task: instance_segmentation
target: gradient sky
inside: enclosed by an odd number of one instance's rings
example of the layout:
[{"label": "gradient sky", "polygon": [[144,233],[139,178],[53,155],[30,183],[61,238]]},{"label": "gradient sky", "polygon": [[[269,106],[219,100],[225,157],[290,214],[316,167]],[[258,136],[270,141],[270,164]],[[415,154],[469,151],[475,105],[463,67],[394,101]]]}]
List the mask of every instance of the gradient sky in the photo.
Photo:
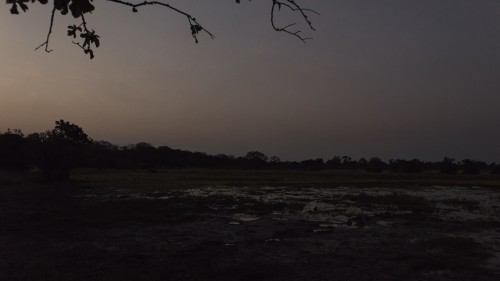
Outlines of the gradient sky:
[{"label": "gradient sky", "polygon": [[[438,161],[445,156],[500,162],[500,0],[306,0],[298,1],[319,11],[322,16],[311,16],[317,32],[306,31],[315,38],[305,44],[287,35],[274,32],[269,23],[270,1],[244,1],[239,5],[227,0],[198,0],[168,1],[196,16],[199,21],[217,37],[213,40],[202,34],[199,45],[193,42],[185,18],[159,7],[142,8],[136,15],[125,7],[97,0],[95,12],[86,19],[101,37],[102,46],[96,50],[96,59],[90,60],[66,37],[66,27],[75,20],[58,15],[51,43],[53,53],[32,50],[44,40],[48,26],[50,6],[32,5],[28,14],[13,16],[5,3],[0,16],[0,132],[9,128],[20,128],[29,133],[53,128],[55,120],[63,119],[79,125],[93,138],[124,145],[141,141],[195,151],[241,155],[253,149],[288,160],[347,155],[352,157],[413,158]],[[294,20],[285,16],[283,22]]]}]

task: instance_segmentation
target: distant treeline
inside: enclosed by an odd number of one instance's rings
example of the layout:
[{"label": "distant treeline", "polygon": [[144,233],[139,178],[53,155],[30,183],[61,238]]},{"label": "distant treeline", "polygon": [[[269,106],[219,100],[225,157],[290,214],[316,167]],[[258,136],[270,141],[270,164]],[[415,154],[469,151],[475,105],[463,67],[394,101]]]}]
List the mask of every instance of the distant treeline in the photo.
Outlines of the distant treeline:
[{"label": "distant treeline", "polygon": [[197,168],[220,169],[273,169],[296,170],[357,170],[378,173],[386,171],[397,173],[421,173],[425,171],[434,171],[446,174],[474,174],[485,173],[500,174],[500,165],[495,163],[489,163],[467,159],[458,162],[451,158],[446,158],[438,162],[426,162],[416,159],[411,160],[393,159],[386,162],[377,157],[355,160],[347,156],[335,156],[330,159],[326,160],[320,158],[301,161],[282,161],[276,156],[269,157],[260,151],[250,151],[246,155],[239,157],[221,154],[209,155],[205,153],[174,149],[167,146],[156,147],[144,142],[126,146],[118,146],[105,141],[94,141],[77,125],[61,120],[56,122],[54,129],[44,132],[25,135],[19,130],[8,130],[0,134],[0,169],[19,170],[39,168],[46,180],[65,180],[69,178],[70,171],[75,168],[120,169],[149,169],[153,171],[160,168]]}]

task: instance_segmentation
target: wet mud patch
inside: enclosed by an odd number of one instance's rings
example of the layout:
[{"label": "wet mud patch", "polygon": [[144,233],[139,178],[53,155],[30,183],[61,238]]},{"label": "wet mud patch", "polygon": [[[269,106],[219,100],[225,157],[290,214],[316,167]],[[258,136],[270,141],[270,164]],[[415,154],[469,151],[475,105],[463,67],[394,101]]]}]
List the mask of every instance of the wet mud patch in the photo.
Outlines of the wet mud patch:
[{"label": "wet mud patch", "polygon": [[500,233],[499,194],[497,190],[470,187],[370,188],[339,187],[329,188],[265,187],[239,188],[218,186],[214,187],[153,191],[146,192],[108,187],[81,188],[65,195],[22,197],[16,195],[2,200],[0,217],[3,223],[0,229],[0,273],[3,280],[258,280],[477,280],[498,280],[500,272]]}]

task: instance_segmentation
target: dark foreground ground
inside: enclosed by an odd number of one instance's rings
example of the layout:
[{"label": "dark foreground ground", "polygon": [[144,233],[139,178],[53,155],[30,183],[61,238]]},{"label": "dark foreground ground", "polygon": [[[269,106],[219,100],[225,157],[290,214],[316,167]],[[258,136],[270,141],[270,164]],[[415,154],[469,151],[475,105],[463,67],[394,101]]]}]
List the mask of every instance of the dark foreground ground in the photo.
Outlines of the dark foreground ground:
[{"label": "dark foreground ground", "polygon": [[442,178],[435,176],[402,177],[319,173],[187,171],[133,172],[108,172],[80,171],[73,176],[73,181],[65,184],[34,184],[23,175],[12,176],[3,174],[0,178],[0,280],[107,280],[396,280],[500,280],[500,186],[497,179],[485,177],[473,178]]}]

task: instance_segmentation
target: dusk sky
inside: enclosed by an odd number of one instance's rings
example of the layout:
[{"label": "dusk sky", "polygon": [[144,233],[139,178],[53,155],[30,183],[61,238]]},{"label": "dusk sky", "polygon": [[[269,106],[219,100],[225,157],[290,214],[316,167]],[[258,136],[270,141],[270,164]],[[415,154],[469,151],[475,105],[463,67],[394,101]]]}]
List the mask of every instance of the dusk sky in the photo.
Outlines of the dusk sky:
[{"label": "dusk sky", "polygon": [[0,17],[0,131],[18,127],[27,134],[52,129],[56,120],[63,119],[79,125],[94,139],[125,145],[142,141],[186,150],[241,155],[254,149],[289,161],[321,157],[326,160],[335,155],[348,155],[354,158],[378,156],[386,160],[393,158],[439,160],[446,156],[500,162],[500,0],[296,0],[301,4],[322,13],[310,17],[317,31],[311,31],[297,18],[284,13],[280,19],[282,23],[297,21],[305,34],[315,38],[304,44],[292,36],[273,31],[269,19],[271,1],[259,0],[237,4],[232,0],[187,0],[167,2],[194,15],[216,38],[200,35],[200,43],[195,45],[185,18],[162,7],[143,7],[135,14],[127,7],[100,0],[95,0],[96,11],[87,17],[88,24],[101,36],[101,47],[96,49],[95,60],[90,60],[66,35],[67,25],[78,22],[70,16],[56,15],[50,54],[33,49],[45,40],[50,16],[51,5],[32,4],[29,11],[16,16],[9,13],[10,6],[3,4]]}]

